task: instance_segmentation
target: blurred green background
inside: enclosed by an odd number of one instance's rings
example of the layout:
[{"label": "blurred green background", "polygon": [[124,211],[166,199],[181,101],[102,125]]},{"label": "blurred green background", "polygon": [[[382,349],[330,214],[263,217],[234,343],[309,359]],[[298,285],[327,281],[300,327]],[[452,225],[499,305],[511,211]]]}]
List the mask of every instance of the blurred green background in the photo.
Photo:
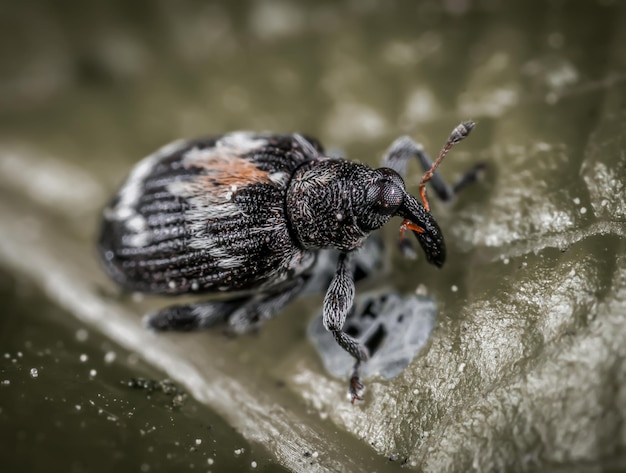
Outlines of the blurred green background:
[{"label": "blurred green background", "polygon": [[[62,1],[25,0],[0,4],[0,394],[0,470],[7,471],[369,471],[626,471],[626,111],[626,4],[619,1],[385,1],[381,0],[184,2]],[[483,182],[468,189],[451,205],[432,204],[447,239],[450,258],[442,270],[401,259],[393,247],[397,229],[390,224],[383,234],[390,241],[386,271],[357,287],[357,292],[388,286],[408,293],[416,290],[435,299],[441,310],[430,344],[401,376],[391,381],[369,380],[365,403],[355,407],[345,400],[345,384],[326,375],[306,335],[306,325],[320,311],[321,295],[301,298],[256,336],[227,341],[217,333],[156,337],[143,331],[139,316],[165,301],[120,295],[100,271],[93,246],[101,209],[134,163],[168,141],[240,129],[307,132],[341,154],[375,165],[394,138],[408,133],[434,155],[459,120],[475,119],[479,126],[445,161],[440,172],[451,181],[478,160],[490,166]],[[172,406],[171,396],[128,388],[129,379],[171,379],[189,395],[182,407]],[[408,181],[415,191],[420,174],[415,165]]]}]

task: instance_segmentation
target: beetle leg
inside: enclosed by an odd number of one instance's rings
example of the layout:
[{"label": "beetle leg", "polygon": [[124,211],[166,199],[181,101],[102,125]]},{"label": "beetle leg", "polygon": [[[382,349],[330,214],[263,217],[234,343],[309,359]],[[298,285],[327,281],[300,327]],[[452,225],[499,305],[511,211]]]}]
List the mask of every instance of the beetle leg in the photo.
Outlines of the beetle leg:
[{"label": "beetle leg", "polygon": [[[438,198],[443,201],[449,201],[465,187],[479,179],[486,167],[485,163],[477,163],[465,172],[457,182],[451,186],[434,170],[432,161],[421,144],[417,143],[407,136],[403,136],[394,141],[384,156],[382,165],[393,169],[405,178],[409,160],[415,157],[419,160],[421,166],[426,173],[422,181],[429,181]],[[401,233],[398,243],[401,252],[406,258],[414,259],[416,254],[411,243],[403,238],[404,232],[401,227]],[[455,137],[454,131],[443,150],[447,151],[455,143],[459,141],[464,137]],[[426,207],[427,203],[425,191],[422,184],[420,192]]]},{"label": "beetle leg", "polygon": [[[436,195],[443,201],[449,201],[463,188],[479,179],[486,166],[485,163],[478,163],[468,169],[454,185],[450,186],[445,181],[433,168],[433,162],[426,152],[421,144],[414,141],[408,136],[404,136],[395,140],[390,147],[384,157],[382,165],[393,169],[404,178],[406,177],[407,166],[410,159],[414,157],[418,159],[423,170],[428,174],[432,173],[428,179]],[[459,127],[456,127],[440,154],[444,154],[456,143],[467,135],[460,136],[454,135]],[[469,125],[472,122],[467,122],[465,126]]]},{"label": "beetle leg", "polygon": [[310,275],[304,275],[296,279],[295,283],[280,292],[273,292],[268,294],[264,294],[251,298],[246,303],[234,310],[228,318],[228,325],[227,332],[234,334],[242,334],[251,332],[258,328],[262,323],[271,318],[279,312],[292,300],[302,292]]},{"label": "beetle leg", "polygon": [[458,194],[462,189],[468,185],[481,179],[484,172],[487,166],[486,163],[480,162],[470,168],[453,184],[452,189],[454,195]]},{"label": "beetle leg", "polygon": [[231,334],[241,334],[251,332],[277,313],[302,291],[308,278],[308,274],[297,279],[295,284],[280,292],[276,292],[255,297],[242,297],[224,301],[215,301],[171,306],[145,317],[145,322],[148,327],[158,331],[193,331],[209,328],[226,323],[228,324],[227,332]]},{"label": "beetle leg", "polygon": [[359,371],[361,363],[361,360],[356,360],[355,365],[354,363],[352,374],[350,380],[350,388],[351,402],[354,404],[357,400],[361,400],[363,399],[360,393],[364,388],[363,384],[360,380],[360,375]]},{"label": "beetle leg", "polygon": [[191,331],[203,329],[215,326],[224,323],[230,314],[239,307],[247,302],[250,298],[239,298],[231,300],[207,302],[183,305],[178,305],[167,307],[156,313],[145,316],[145,323],[148,327],[158,331]]},{"label": "beetle leg", "polygon": [[[395,140],[390,147],[383,159],[383,166],[391,168],[397,172],[404,178],[406,177],[407,167],[409,161],[414,157],[418,159],[422,167],[425,172],[431,169],[433,163],[421,144],[416,142],[408,136],[404,136]],[[450,201],[455,194],[454,188],[449,186],[437,172],[434,172],[430,179],[430,183],[434,191],[439,198],[444,201]]]},{"label": "beetle leg", "polygon": [[350,390],[353,404],[357,399],[361,399],[359,392],[363,387],[359,379],[358,368],[360,362],[365,361],[369,358],[368,349],[354,338],[342,331],[347,316],[353,305],[355,290],[353,276],[349,266],[349,254],[342,253],[339,258],[337,269],[325,296],[323,306],[323,326],[332,333],[336,341],[342,348],[356,359],[355,369],[350,382]]}]

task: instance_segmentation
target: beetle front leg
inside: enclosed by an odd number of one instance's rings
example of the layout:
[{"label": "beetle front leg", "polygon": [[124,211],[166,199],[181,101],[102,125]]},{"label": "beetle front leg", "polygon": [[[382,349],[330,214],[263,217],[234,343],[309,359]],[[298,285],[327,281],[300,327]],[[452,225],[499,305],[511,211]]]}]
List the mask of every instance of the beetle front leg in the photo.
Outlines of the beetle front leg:
[{"label": "beetle front leg", "polygon": [[337,269],[325,296],[323,306],[323,326],[332,333],[336,341],[342,348],[356,359],[355,367],[350,382],[350,391],[353,403],[357,400],[362,399],[359,392],[363,387],[360,381],[358,369],[361,362],[366,361],[369,357],[368,349],[351,336],[342,331],[346,318],[352,307],[354,299],[355,290],[353,276],[349,266],[349,254],[342,253],[339,258]]}]

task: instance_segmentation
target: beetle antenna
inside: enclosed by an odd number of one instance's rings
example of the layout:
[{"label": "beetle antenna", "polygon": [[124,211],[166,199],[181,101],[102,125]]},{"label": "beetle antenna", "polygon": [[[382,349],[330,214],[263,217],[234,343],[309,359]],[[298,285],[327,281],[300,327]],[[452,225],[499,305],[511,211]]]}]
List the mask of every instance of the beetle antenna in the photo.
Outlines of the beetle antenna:
[{"label": "beetle antenna", "polygon": [[467,121],[460,124],[452,131],[439,155],[430,168],[423,176],[419,185],[419,190],[424,206],[427,211],[430,211],[428,200],[426,194],[425,184],[433,177],[435,171],[443,159],[453,146],[468,136],[471,131],[475,126],[475,122],[471,121]]}]

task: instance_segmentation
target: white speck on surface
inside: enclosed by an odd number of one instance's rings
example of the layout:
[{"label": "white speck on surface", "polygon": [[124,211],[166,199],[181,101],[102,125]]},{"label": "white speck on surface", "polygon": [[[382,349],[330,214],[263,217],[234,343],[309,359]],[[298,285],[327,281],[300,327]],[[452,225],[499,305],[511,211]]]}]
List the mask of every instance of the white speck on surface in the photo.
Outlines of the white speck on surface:
[{"label": "white speck on surface", "polygon": [[415,290],[415,294],[419,296],[427,296],[428,292],[427,287],[422,283],[420,283]]},{"label": "white speck on surface", "polygon": [[586,207],[581,207],[580,209],[580,213],[584,215],[584,213],[585,215],[587,211]]},{"label": "white speck on surface", "polygon": [[342,213],[340,212],[339,212],[336,214],[336,218],[338,221],[342,221],[343,219],[344,218]]},{"label": "white speck on surface", "polygon": [[77,404],[75,406],[75,410],[77,411],[81,411],[82,407],[81,405]]},{"label": "white speck on surface", "polygon": [[196,439],[195,440],[195,444],[197,445],[201,445],[202,441],[202,439],[198,438]]},{"label": "white speck on surface", "polygon": [[32,368],[30,371],[30,376],[33,378],[37,378],[38,376],[38,372],[37,368]]},{"label": "white speck on surface", "polygon": [[109,364],[113,362],[116,358],[116,353],[112,351],[110,351],[105,354],[104,359],[105,363]]},{"label": "white speck on surface", "polygon": [[79,358],[82,363],[83,361],[83,363],[87,361],[88,361],[88,355],[84,354],[81,354]]},{"label": "white speck on surface", "polygon": [[89,376],[91,377],[95,377],[97,375],[97,371],[95,369],[91,369],[89,372]]},{"label": "white speck on surface", "polygon": [[312,453],[312,458],[318,458],[319,454],[316,450],[315,452]]},{"label": "white speck on surface", "polygon": [[197,291],[199,288],[199,283],[197,281],[193,281],[191,284],[191,288],[193,291]]},{"label": "white speck on surface", "polygon": [[461,373],[463,372],[466,366],[467,365],[463,362],[462,364],[461,362],[458,368],[458,372]]},{"label": "white speck on surface", "polygon": [[451,291],[453,292],[457,292],[458,291],[458,287],[456,285],[452,285],[451,287]]},{"label": "white speck on surface", "polygon": [[243,448],[238,448],[240,449],[235,449],[234,451],[235,455],[239,456],[240,455],[243,453],[244,453],[245,449]]},{"label": "white speck on surface", "polygon": [[168,287],[171,289],[175,289],[176,287],[176,282],[172,280],[168,282]]},{"label": "white speck on surface", "polygon": [[214,463],[214,459],[210,457],[207,460],[207,464],[209,465],[213,465]]},{"label": "white speck on surface", "polygon": [[257,463],[256,461],[252,461],[251,463],[251,467],[253,468],[257,468]]},{"label": "white speck on surface", "polygon": [[6,379],[4,381],[3,379],[1,383],[3,386],[7,386],[10,385],[10,380]]},{"label": "white speck on surface", "polygon": [[580,205],[581,201],[580,198],[576,197],[573,199],[573,203],[576,205]]},{"label": "white speck on surface", "polygon": [[83,342],[87,341],[89,335],[87,330],[83,328],[82,328],[78,330],[77,329],[75,336],[76,340],[80,342]]}]

